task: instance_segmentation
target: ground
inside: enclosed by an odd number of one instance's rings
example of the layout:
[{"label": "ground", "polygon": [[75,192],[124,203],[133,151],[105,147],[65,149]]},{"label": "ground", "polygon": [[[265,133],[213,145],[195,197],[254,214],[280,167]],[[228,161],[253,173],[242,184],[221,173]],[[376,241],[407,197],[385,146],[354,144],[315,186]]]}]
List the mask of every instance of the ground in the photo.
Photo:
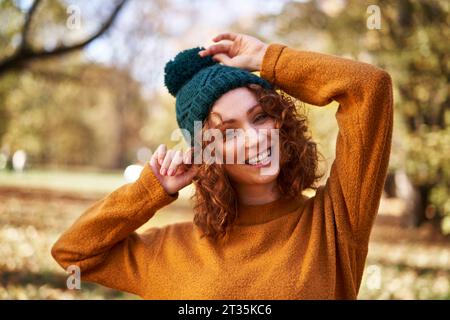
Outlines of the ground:
[{"label": "ground", "polygon": [[[120,173],[111,173],[105,174],[88,172],[32,171],[21,175],[0,172],[0,299],[139,299],[136,296],[105,288],[99,285],[88,283],[82,283],[82,290],[70,290],[66,288],[67,276],[51,257],[50,248],[60,234],[89,206],[95,201],[124,183]],[[380,211],[372,233],[365,273],[360,290],[359,299],[450,299],[450,239],[437,235],[431,227],[426,225],[418,229],[407,228],[402,225],[402,218],[399,214],[402,206],[400,200],[383,198],[380,207]],[[185,191],[177,201],[156,214],[143,228],[163,225],[192,218],[188,199],[189,191]]]}]

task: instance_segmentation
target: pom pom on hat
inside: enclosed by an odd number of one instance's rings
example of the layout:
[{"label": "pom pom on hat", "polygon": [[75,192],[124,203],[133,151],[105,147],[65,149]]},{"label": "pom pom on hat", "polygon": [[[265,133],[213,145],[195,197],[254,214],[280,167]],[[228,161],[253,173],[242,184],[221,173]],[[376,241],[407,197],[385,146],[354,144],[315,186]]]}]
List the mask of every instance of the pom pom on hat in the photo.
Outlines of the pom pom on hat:
[{"label": "pom pom on hat", "polygon": [[165,77],[164,82],[170,94],[176,98],[176,117],[179,127],[183,129],[183,134],[186,140],[191,146],[194,145],[195,129],[195,122],[199,121],[203,122],[207,117],[211,108],[215,102],[220,96],[233,89],[245,86],[251,83],[260,85],[266,88],[272,88],[272,85],[264,79],[244,69],[220,64],[220,63],[213,60],[211,56],[201,57],[198,53],[205,48],[201,47],[196,47],[182,51],[176,55],[174,59],[166,63],[165,70]]},{"label": "pom pom on hat", "polygon": [[206,48],[202,47],[197,47],[182,51],[176,55],[174,59],[166,63],[164,71],[165,71],[165,76],[164,83],[171,95],[175,97],[180,89],[197,73],[205,68],[219,63],[214,61],[211,56],[201,57],[198,53]]}]

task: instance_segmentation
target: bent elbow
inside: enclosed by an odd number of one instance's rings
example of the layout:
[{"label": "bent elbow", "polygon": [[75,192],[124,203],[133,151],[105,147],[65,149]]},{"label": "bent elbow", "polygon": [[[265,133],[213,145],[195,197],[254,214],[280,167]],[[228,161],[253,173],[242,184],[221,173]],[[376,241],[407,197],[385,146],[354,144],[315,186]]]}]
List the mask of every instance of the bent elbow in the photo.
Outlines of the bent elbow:
[{"label": "bent elbow", "polygon": [[392,79],[389,73],[382,69],[376,67],[372,72],[370,79],[369,89],[368,94],[369,92],[368,98],[373,100],[377,102],[377,105],[383,106],[387,109],[393,109],[393,90]]},{"label": "bent elbow", "polygon": [[51,248],[51,254],[53,258],[62,268],[66,269],[71,265],[76,265],[78,260],[74,259],[73,254],[70,254],[58,240]]},{"label": "bent elbow", "polygon": [[391,95],[392,89],[392,79],[389,73],[382,69],[378,68],[377,68],[373,76],[373,82],[374,86],[377,91],[378,92],[387,94]]},{"label": "bent elbow", "polygon": [[51,255],[56,262],[62,267],[65,268],[66,266],[66,262],[63,258],[64,255],[63,254],[58,242],[56,242],[51,248]]}]

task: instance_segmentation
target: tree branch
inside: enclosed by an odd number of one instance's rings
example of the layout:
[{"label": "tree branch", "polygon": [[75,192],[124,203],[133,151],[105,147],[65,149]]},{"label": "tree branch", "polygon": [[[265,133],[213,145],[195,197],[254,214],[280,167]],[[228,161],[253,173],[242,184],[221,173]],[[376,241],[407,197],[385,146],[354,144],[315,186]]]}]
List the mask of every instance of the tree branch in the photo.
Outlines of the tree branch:
[{"label": "tree branch", "polygon": [[[61,45],[50,51],[41,50],[39,51],[35,51],[28,46],[26,40],[21,40],[23,41],[20,49],[16,51],[16,53],[0,62],[0,75],[7,71],[14,69],[19,69],[23,68],[24,64],[32,60],[48,58],[61,55],[81,49],[95,40],[108,30],[114,22],[127,0],[121,0],[119,4],[115,8],[109,17],[99,30],[87,39],[78,43],[68,46]],[[27,15],[27,19],[24,27],[23,35],[27,35],[28,31],[24,30],[29,29],[29,25],[34,11],[40,0],[36,0]]]},{"label": "tree branch", "polygon": [[25,49],[28,48],[28,34],[30,30],[30,26],[34,15],[38,6],[40,5],[41,0],[35,0],[33,3],[26,16],[24,25],[22,33],[22,37],[20,46],[18,50],[21,51],[27,50]]}]

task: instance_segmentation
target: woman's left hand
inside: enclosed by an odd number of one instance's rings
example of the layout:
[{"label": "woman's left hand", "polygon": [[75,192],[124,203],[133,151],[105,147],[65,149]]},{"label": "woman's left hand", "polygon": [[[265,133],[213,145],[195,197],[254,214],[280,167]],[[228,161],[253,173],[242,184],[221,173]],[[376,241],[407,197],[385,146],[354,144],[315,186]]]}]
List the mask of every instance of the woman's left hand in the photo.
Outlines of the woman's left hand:
[{"label": "woman's left hand", "polygon": [[267,44],[254,37],[245,34],[229,33],[222,33],[213,38],[214,42],[224,41],[210,46],[204,50],[199,52],[200,56],[204,57],[212,54],[214,60],[228,66],[239,67],[247,70],[251,72],[261,70],[262,62],[263,58],[268,46]]}]

